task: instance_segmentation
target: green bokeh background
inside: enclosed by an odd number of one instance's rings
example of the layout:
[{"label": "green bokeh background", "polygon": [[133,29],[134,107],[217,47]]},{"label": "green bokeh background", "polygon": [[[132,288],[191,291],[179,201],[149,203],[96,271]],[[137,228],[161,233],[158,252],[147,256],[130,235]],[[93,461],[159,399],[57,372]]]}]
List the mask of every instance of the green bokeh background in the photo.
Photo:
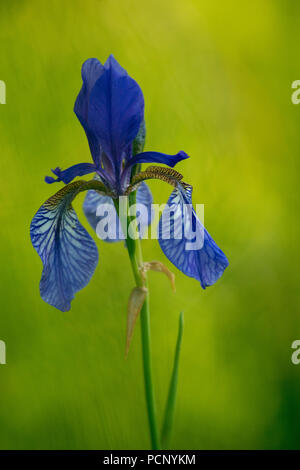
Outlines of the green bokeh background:
[{"label": "green bokeh background", "polygon": [[[172,294],[167,279],[156,273],[150,274],[154,374],[158,412],[161,420],[171,368],[180,309],[185,311],[185,327],[180,368],[180,376],[172,448],[183,449],[271,449],[300,447],[300,368],[291,363],[291,342],[300,337],[299,302],[299,127],[300,107],[291,104],[291,83],[300,77],[299,46],[300,4],[291,0],[222,1],[138,0],[49,0],[0,0],[0,78],[7,84],[7,105],[0,105],[0,137],[1,153],[0,338],[7,344],[7,365],[0,365],[0,449],[148,449],[149,443],[142,376],[140,330],[136,329],[128,361],[124,360],[127,297],[134,284],[126,252],[121,244],[108,245],[98,240],[100,263],[90,284],[77,295],[70,312],[62,313],[42,302],[38,288],[42,265],[29,240],[29,222],[40,205],[57,189],[42,182],[49,169],[91,160],[85,135],[72,110],[81,83],[80,70],[83,60],[94,56],[104,61],[111,52],[140,84],[146,100],[147,148],[173,154],[183,148],[191,157],[177,167],[194,187],[194,202],[205,204],[205,225],[229,258],[230,266],[217,284],[204,292],[197,282],[176,271],[177,293]],[[145,260],[159,259],[171,267],[155,240],[143,242]],[[151,184],[156,203],[165,203],[171,189],[159,181]],[[88,227],[82,215],[82,196],[74,203],[82,222]]]}]

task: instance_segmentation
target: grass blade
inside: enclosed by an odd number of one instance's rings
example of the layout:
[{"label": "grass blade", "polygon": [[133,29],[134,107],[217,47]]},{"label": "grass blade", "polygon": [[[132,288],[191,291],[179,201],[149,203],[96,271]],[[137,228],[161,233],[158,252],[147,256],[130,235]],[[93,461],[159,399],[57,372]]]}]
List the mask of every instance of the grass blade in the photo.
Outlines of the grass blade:
[{"label": "grass blade", "polygon": [[175,354],[172,374],[169,389],[164,418],[162,430],[162,444],[164,449],[168,448],[174,417],[175,406],[177,391],[179,361],[183,331],[184,319],[183,312],[181,312],[179,318],[179,326]]}]

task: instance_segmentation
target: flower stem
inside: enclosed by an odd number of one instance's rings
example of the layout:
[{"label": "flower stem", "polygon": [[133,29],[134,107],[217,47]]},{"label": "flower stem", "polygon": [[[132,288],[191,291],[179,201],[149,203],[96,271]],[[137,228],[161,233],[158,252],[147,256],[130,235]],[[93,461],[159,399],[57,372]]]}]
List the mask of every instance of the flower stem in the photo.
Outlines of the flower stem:
[{"label": "flower stem", "polygon": [[[152,447],[152,450],[156,450],[160,449],[159,436],[157,421],[155,400],[152,373],[151,346],[150,321],[149,296],[148,292],[140,313],[141,333],[142,352],[144,375],[146,402],[148,414],[149,427]],[[133,239],[127,234],[126,243],[134,277],[137,287],[147,287],[146,282],[147,284],[146,276],[142,276],[139,268],[142,266],[143,262],[141,244],[140,238]],[[134,217],[132,218],[120,214],[119,205],[117,201],[114,202],[123,228],[127,233],[129,224]],[[135,203],[135,194],[131,193],[129,197],[129,203],[131,204]]]},{"label": "flower stem", "polygon": [[141,335],[142,349],[144,373],[144,377],[146,398],[150,431],[152,446],[152,450],[157,450],[160,448],[157,422],[155,401],[152,374],[151,347],[150,322],[149,299],[149,294],[147,294],[145,301],[140,313],[141,329]]}]

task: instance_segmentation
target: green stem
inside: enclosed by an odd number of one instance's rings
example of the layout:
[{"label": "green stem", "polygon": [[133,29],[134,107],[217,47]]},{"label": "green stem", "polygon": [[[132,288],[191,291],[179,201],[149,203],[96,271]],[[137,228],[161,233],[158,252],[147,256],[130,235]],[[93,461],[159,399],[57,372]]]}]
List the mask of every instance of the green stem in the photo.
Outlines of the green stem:
[{"label": "green stem", "polygon": [[[158,427],[157,423],[156,409],[152,373],[151,348],[150,320],[149,299],[149,293],[147,295],[140,313],[142,351],[144,375],[145,391],[149,425],[152,448],[152,450],[157,450],[160,448]],[[137,287],[146,286],[146,280],[142,278],[139,268],[143,263],[141,244],[140,239],[131,239],[127,234],[126,243],[133,273]],[[131,219],[126,216],[125,220],[124,214],[120,214],[119,206],[117,201],[115,203],[123,229],[127,231]],[[130,204],[135,203],[135,192],[129,198]]]},{"label": "green stem", "polygon": [[141,333],[142,349],[144,373],[145,390],[148,413],[150,431],[152,446],[152,450],[157,450],[160,448],[156,412],[156,411],[153,382],[152,377],[151,345],[150,324],[149,297],[148,294],[140,313],[141,325]]}]

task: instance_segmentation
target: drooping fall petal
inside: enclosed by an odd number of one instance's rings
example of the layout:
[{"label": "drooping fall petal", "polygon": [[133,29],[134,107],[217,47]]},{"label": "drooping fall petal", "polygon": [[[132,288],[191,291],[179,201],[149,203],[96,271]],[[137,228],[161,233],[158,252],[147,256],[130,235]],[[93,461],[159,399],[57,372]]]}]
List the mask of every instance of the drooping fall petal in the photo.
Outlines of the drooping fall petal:
[{"label": "drooping fall petal", "polygon": [[43,263],[43,270],[40,285],[41,298],[46,302],[62,311],[70,310],[70,303],[76,293],[88,284],[98,263],[98,252],[95,243],[79,221],[71,203],[75,196],[82,191],[98,185],[99,189],[103,189],[103,184],[94,181],[88,182],[78,180],[64,187],[42,205],[35,215],[31,223],[30,230],[31,241]]},{"label": "drooping fall petal", "polygon": [[177,182],[177,187],[172,193],[160,220],[158,228],[158,235],[159,243],[164,253],[173,264],[186,275],[194,278],[200,282],[203,289],[214,284],[222,275],[229,263],[225,255],[215,242],[201,223],[191,205],[191,199],[192,187]]}]

